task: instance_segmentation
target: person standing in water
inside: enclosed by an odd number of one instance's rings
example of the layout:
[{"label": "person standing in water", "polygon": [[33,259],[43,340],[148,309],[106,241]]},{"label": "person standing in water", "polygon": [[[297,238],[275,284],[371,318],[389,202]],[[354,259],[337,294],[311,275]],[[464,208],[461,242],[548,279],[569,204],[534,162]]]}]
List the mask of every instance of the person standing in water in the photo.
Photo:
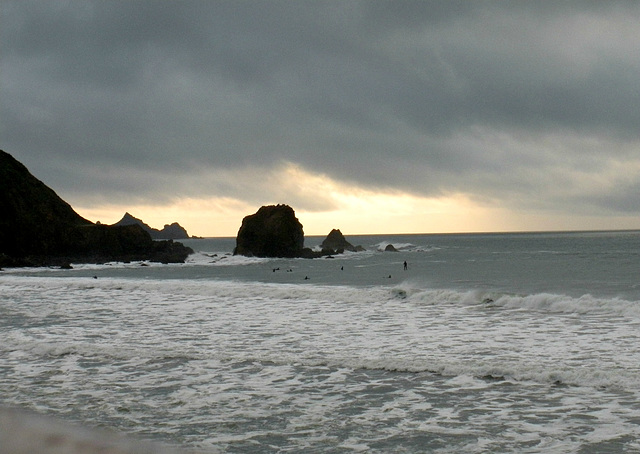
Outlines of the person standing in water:
[{"label": "person standing in water", "polygon": [[408,268],[407,262],[405,260],[404,262],[404,270],[407,270]]}]

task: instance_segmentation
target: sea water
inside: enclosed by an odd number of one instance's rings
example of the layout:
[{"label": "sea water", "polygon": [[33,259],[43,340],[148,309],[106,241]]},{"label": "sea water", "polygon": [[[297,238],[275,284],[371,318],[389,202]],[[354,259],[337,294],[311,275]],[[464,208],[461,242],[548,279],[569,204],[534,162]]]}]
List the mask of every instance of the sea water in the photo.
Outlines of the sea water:
[{"label": "sea water", "polygon": [[[233,256],[234,238],[184,241],[196,251],[185,264],[121,263],[74,265],[73,269],[8,269],[0,272],[0,405],[25,409],[91,427],[106,428],[203,452],[300,452],[333,453],[370,452],[542,452],[569,453],[640,452],[640,231],[618,232],[448,235],[348,236],[367,251],[317,259],[264,259]],[[316,247],[322,239],[310,237],[306,245]],[[383,252],[391,243],[399,252]]]}]

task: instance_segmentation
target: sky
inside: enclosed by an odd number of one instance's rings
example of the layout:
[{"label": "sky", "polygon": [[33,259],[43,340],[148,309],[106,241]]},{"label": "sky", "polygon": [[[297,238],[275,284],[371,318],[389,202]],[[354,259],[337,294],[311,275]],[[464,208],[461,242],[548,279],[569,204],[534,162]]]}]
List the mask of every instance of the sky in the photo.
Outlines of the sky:
[{"label": "sky", "polygon": [[330,1],[264,0],[65,0],[0,0],[0,148],[11,154],[90,221],[116,223],[126,211],[157,228],[175,221],[197,236],[235,236],[243,218],[264,205],[283,203],[293,207],[307,235],[325,235],[335,227],[348,234],[623,229],[640,229],[640,1],[479,1],[339,0]]}]

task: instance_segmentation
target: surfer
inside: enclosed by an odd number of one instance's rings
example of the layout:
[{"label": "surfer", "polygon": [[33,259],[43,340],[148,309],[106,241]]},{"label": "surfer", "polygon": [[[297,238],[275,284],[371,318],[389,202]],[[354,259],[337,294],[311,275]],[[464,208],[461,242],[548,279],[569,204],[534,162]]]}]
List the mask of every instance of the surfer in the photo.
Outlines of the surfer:
[{"label": "surfer", "polygon": [[404,261],[404,270],[407,270],[408,269],[408,265],[406,261]]}]

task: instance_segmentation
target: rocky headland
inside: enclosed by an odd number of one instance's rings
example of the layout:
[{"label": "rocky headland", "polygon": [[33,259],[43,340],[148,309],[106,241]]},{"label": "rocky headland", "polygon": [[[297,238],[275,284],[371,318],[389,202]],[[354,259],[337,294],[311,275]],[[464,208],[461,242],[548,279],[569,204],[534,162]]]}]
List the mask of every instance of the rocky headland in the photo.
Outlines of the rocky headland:
[{"label": "rocky headland", "polygon": [[190,238],[186,230],[179,223],[175,222],[171,224],[165,224],[161,230],[150,227],[140,219],[133,216],[130,213],[126,212],[121,220],[114,224],[114,226],[138,225],[144,229],[154,240],[168,239],[175,240],[186,239]]},{"label": "rocky headland", "polygon": [[183,262],[192,250],[184,245],[171,241],[154,241],[149,234],[138,225],[114,226],[95,224],[77,214],[69,204],[63,200],[50,188],[31,174],[26,167],[6,152],[0,150],[0,267],[23,266],[66,266],[70,263],[103,263],[109,261],[122,261],[145,260],[167,263]]}]

